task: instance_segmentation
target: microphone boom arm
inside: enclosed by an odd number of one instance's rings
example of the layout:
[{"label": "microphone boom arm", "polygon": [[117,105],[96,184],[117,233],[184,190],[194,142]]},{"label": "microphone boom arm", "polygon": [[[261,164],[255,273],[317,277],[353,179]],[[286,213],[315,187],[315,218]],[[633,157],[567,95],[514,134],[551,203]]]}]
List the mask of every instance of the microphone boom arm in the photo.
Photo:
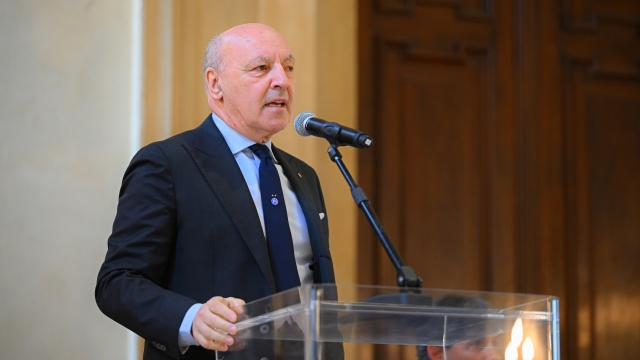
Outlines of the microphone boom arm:
[{"label": "microphone boom arm", "polygon": [[395,268],[397,275],[397,283],[399,287],[406,288],[414,288],[418,289],[422,287],[422,280],[411,267],[406,265],[383,228],[363,189],[359,187],[356,183],[342,160],[342,156],[338,149],[339,144],[332,142],[327,151],[331,160],[336,163],[350,187],[352,196],[357,205],[362,211],[379,240]]}]

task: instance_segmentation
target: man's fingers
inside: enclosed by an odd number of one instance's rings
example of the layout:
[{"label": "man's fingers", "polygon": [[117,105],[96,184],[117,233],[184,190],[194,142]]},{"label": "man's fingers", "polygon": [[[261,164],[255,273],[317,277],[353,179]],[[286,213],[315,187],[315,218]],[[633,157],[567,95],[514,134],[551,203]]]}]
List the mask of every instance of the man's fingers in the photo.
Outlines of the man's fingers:
[{"label": "man's fingers", "polygon": [[229,300],[217,297],[208,301],[203,307],[207,307],[211,313],[215,314],[229,322],[233,322],[237,321],[237,315],[235,311],[231,310]]},{"label": "man's fingers", "polygon": [[234,298],[228,298],[214,297],[202,306],[195,315],[192,326],[193,334],[194,339],[203,347],[211,350],[222,351],[227,351],[229,347],[235,343],[234,339],[229,335],[236,335],[237,329],[233,322],[237,321],[238,314],[242,313],[242,305],[244,305],[244,301]]},{"label": "man's fingers", "polygon": [[228,303],[229,304],[229,308],[235,312],[236,314],[240,314],[243,313],[243,306],[246,304],[243,300],[235,298],[230,297],[225,299]]},{"label": "man's fingers", "polygon": [[197,330],[194,333],[194,339],[203,347],[210,350],[221,351],[227,351],[230,345],[233,345],[234,342],[232,338],[216,332],[217,331],[209,329],[205,330],[206,334]]},{"label": "man's fingers", "polygon": [[[224,323],[230,324],[212,314],[209,315],[205,314],[203,316],[195,320],[193,324],[193,335],[195,340],[202,346],[208,349],[222,351],[226,351],[228,346],[234,344],[234,339],[225,333],[226,331],[219,327],[224,327]],[[206,320],[209,316],[213,319]]]},{"label": "man's fingers", "polygon": [[237,321],[237,314],[229,308],[226,301],[225,302],[216,299],[215,301],[210,301],[203,305],[204,311],[202,315],[202,319],[210,328],[222,330],[232,335],[236,333],[237,328],[231,323]]}]

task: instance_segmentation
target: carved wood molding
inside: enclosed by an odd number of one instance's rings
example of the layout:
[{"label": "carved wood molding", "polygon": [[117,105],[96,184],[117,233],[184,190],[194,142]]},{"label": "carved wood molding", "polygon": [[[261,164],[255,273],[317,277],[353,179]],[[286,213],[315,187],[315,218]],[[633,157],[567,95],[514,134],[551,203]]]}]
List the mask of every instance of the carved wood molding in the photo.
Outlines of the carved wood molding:
[{"label": "carved wood molding", "polygon": [[400,51],[402,56],[405,60],[422,62],[439,63],[446,63],[454,65],[463,65],[467,63],[469,56],[486,55],[489,50],[489,45],[481,43],[477,43],[457,41],[452,41],[451,52],[429,50],[419,46],[413,40],[399,37],[380,37],[378,43],[384,46],[397,47]]},{"label": "carved wood molding", "polygon": [[396,14],[400,14],[409,15],[413,14],[415,6],[415,0],[375,0],[375,6],[376,10],[383,13]]},{"label": "carved wood molding", "polygon": [[597,293],[594,288],[597,276],[593,258],[595,249],[591,215],[593,207],[591,194],[590,171],[591,166],[588,119],[595,115],[590,112],[590,104],[605,95],[594,90],[606,81],[608,87],[624,88],[631,92],[640,85],[640,65],[636,71],[605,67],[598,58],[571,54],[563,54],[565,101],[564,109],[565,155],[566,170],[565,177],[565,184],[567,191],[567,234],[565,248],[576,250],[565,255],[568,279],[566,291],[569,303],[574,305],[576,310],[567,314],[567,329],[572,335],[568,337],[573,343],[570,347],[576,351],[576,358],[587,358],[596,351],[598,340],[594,335],[594,315],[597,311],[593,296]]},{"label": "carved wood molding", "polygon": [[[495,260],[495,253],[499,244],[495,243],[491,235],[494,231],[492,219],[494,212],[493,205],[496,192],[494,180],[496,176],[490,165],[494,162],[497,137],[495,135],[496,131],[495,98],[493,83],[495,76],[493,49],[487,44],[458,41],[451,41],[451,51],[438,51],[419,46],[416,40],[404,37],[378,36],[376,42],[377,59],[382,59],[385,66],[397,66],[401,63],[413,62],[416,67],[432,68],[454,67],[454,71],[465,71],[464,67],[473,62],[477,65],[478,72],[471,76],[478,77],[479,115],[478,119],[480,158],[479,174],[476,180],[482,190],[479,202],[480,209],[479,230],[480,251],[478,260],[482,271],[478,274],[480,287],[486,290],[494,289],[497,274],[492,273],[491,265]],[[386,214],[385,221],[388,227],[388,233],[396,235],[398,250],[405,250],[404,235],[400,224],[403,217],[402,210],[406,206],[395,203],[396,209]],[[397,83],[378,79],[388,89],[396,89],[395,94],[400,94],[407,84],[415,84],[421,80],[397,78]],[[399,188],[385,189],[386,196],[395,199],[403,199],[398,193],[400,189],[397,180],[385,182],[395,184]],[[403,143],[402,134],[387,130],[385,136],[396,139],[396,143]],[[377,102],[383,106],[400,106],[400,103],[386,97],[386,102]],[[391,267],[384,265],[382,273],[389,277],[392,272]],[[398,164],[402,163],[402,158],[386,161]],[[379,253],[382,263],[386,263],[382,252],[379,248]],[[378,108],[376,114],[380,116],[386,112]],[[391,113],[402,114],[402,109],[398,108]],[[386,204],[384,196],[380,199],[382,204]],[[391,173],[398,173],[393,171],[387,171]]]},{"label": "carved wood molding", "polygon": [[565,62],[568,66],[567,72],[574,67],[579,67],[584,68],[587,78],[603,80],[618,80],[636,82],[640,81],[640,59],[635,70],[603,66],[600,59],[593,57],[565,55]]},{"label": "carved wood molding", "polygon": [[591,9],[581,14],[577,14],[573,11],[575,0],[563,0],[562,7],[562,19],[564,28],[569,32],[578,33],[595,33],[599,31],[601,24],[604,24],[636,27],[638,36],[640,37],[640,14],[618,13],[603,12]]},{"label": "carved wood molding", "polygon": [[573,17],[573,15],[568,13],[563,13],[563,26],[568,32],[575,33],[597,33],[603,24],[608,25],[631,26],[636,28],[638,36],[640,37],[640,16],[618,14],[602,13],[595,13],[593,12],[586,15],[582,18]]},{"label": "carved wood molding", "polygon": [[564,154],[566,170],[565,174],[566,202],[566,210],[568,215],[566,219],[566,249],[577,249],[572,253],[566,252],[565,257],[567,281],[566,286],[567,301],[578,310],[567,312],[567,330],[570,334],[569,339],[572,343],[570,348],[576,350],[575,358],[583,358],[591,352],[593,344],[591,314],[593,314],[592,291],[593,270],[590,262],[592,247],[591,238],[588,234],[588,216],[585,212],[589,205],[584,203],[587,198],[585,180],[589,178],[586,174],[585,142],[584,125],[582,121],[585,117],[584,94],[586,77],[577,74],[582,68],[586,70],[584,74],[588,76],[593,59],[576,57],[564,55],[564,87],[565,91],[564,112]]},{"label": "carved wood molding", "polygon": [[[632,46],[627,51],[616,47],[618,42],[614,34],[623,34],[627,36],[631,35],[628,42],[635,43],[640,47],[640,14],[609,14],[592,12],[581,19],[573,16],[567,5],[570,0],[565,0],[563,12],[564,25],[567,32],[576,36],[567,37],[565,44],[570,45],[576,41],[580,41],[581,34],[593,34],[594,38],[591,40],[595,47],[589,51],[589,54],[582,54],[574,56],[569,55],[567,60],[571,64],[586,67],[588,76],[592,78],[637,81],[640,75],[640,60],[638,56],[637,47]],[[624,67],[608,65],[605,60],[610,57],[627,58],[628,62],[637,65]],[[612,29],[602,30],[606,27],[619,27],[616,31]],[[636,30],[629,33],[628,26]]]},{"label": "carved wood molding", "polygon": [[443,6],[453,8],[458,19],[466,21],[487,22],[493,21],[494,17],[493,2],[488,0],[484,0],[482,7],[466,7],[462,0],[376,0],[375,4],[378,11],[382,13],[410,16],[415,14],[416,6]]},{"label": "carved wood molding", "polygon": [[594,214],[598,209],[594,199],[594,192],[598,191],[593,176],[595,163],[592,152],[598,149],[591,138],[599,136],[591,126],[595,123],[610,125],[606,109],[594,114],[594,104],[624,99],[636,101],[640,83],[640,63],[636,71],[603,66],[597,57],[563,54],[563,74],[565,94],[564,114],[563,118],[565,135],[564,158],[566,169],[565,175],[567,227],[565,248],[574,250],[565,254],[566,270],[568,280],[566,286],[567,302],[575,308],[567,313],[566,329],[569,334],[570,347],[574,352],[573,357],[581,359],[590,358],[597,353],[602,341],[595,333],[598,327],[597,314],[606,311],[599,307],[597,297],[604,295],[598,291],[598,284],[604,281],[598,272],[598,241],[602,242],[594,228]]}]

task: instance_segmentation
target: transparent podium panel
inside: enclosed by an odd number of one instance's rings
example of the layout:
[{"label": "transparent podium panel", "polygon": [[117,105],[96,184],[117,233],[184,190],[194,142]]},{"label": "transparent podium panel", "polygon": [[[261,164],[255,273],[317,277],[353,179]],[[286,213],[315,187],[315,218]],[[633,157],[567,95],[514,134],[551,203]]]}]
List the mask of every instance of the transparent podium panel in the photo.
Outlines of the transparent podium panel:
[{"label": "transparent podium panel", "polygon": [[523,294],[429,289],[409,290],[392,287],[324,284],[303,286],[246,304],[237,324],[236,346],[226,353],[219,353],[219,359],[405,359],[503,359],[508,360],[559,359],[559,328],[558,299],[554,297]]}]

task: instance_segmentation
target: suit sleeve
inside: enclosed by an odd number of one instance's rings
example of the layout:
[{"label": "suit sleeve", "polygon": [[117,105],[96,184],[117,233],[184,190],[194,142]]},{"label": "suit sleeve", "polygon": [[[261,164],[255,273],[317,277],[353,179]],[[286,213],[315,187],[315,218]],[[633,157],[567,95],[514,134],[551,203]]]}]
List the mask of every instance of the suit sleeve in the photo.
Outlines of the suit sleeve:
[{"label": "suit sleeve", "polygon": [[176,205],[170,164],[165,154],[159,146],[152,144],[140,150],[132,160],[124,176],[116,215],[111,236],[109,237],[107,255],[99,273],[95,292],[96,302],[103,313],[147,340],[171,357],[180,358],[178,343],[179,327],[186,312],[196,301],[167,290],[167,276],[173,263],[176,233]]}]

